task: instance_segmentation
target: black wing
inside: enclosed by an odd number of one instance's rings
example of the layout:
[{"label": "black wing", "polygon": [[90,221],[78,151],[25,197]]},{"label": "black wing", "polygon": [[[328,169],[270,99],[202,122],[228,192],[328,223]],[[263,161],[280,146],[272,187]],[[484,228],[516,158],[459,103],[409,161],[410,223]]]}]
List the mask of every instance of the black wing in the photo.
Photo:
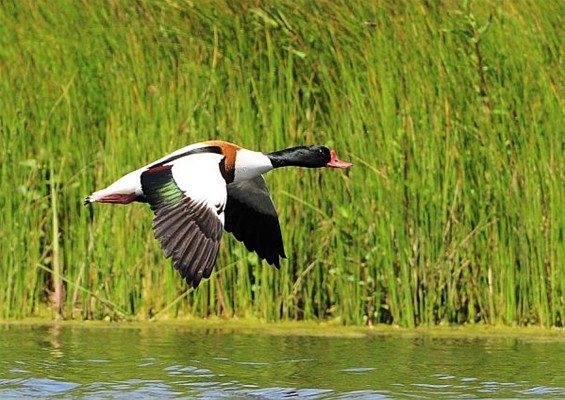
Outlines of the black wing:
[{"label": "black wing", "polygon": [[141,175],[142,190],[155,215],[153,225],[154,232],[167,258],[171,257],[175,267],[188,284],[196,288],[199,284],[202,278],[209,278],[218,253],[223,227],[217,211],[186,196],[184,192],[178,187],[173,178],[171,165],[150,168]]},{"label": "black wing", "polygon": [[255,251],[259,256],[270,264],[280,268],[280,262],[279,257],[286,258],[280,226],[276,210],[263,177],[259,176],[253,179],[229,184],[226,189],[228,194],[225,212],[225,229],[233,234],[237,240],[242,241],[249,251]]}]

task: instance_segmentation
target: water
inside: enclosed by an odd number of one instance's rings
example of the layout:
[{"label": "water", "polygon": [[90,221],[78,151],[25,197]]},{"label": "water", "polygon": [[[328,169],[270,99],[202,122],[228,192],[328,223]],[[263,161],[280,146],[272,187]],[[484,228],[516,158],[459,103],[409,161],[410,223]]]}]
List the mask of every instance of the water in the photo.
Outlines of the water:
[{"label": "water", "polygon": [[193,328],[187,325],[103,326],[90,327],[82,325],[0,325],[0,398],[136,398],[237,398],[270,399],[291,397],[321,399],[347,399],[526,398],[565,398],[565,341],[537,341],[499,338],[487,339],[450,339],[426,336],[414,337],[370,336],[356,337],[329,337],[275,334],[258,331],[246,331],[217,328]]}]

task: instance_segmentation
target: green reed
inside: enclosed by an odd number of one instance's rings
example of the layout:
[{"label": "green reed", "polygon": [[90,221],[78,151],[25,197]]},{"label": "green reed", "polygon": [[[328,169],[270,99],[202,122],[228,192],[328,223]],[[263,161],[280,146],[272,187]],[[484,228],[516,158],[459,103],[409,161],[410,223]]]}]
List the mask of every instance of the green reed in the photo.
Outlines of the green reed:
[{"label": "green reed", "polygon": [[[0,6],[0,209],[0,318],[59,316],[65,318],[102,318],[249,317],[272,321],[291,319],[334,319],[346,324],[390,323],[409,327],[423,324],[464,323],[562,325],[565,312],[565,136],[563,128],[563,72],[560,30],[564,8],[557,2],[511,2],[325,1],[189,2],[184,0],[119,2],[61,0],[57,2],[23,0]],[[83,207],[82,198],[122,175],[183,145],[217,137],[265,152],[306,143],[326,144],[356,165],[349,171],[291,170],[274,172],[266,176],[279,212],[288,258],[277,272],[226,234],[213,277],[189,292],[162,254],[151,232],[151,212],[145,205]]]}]

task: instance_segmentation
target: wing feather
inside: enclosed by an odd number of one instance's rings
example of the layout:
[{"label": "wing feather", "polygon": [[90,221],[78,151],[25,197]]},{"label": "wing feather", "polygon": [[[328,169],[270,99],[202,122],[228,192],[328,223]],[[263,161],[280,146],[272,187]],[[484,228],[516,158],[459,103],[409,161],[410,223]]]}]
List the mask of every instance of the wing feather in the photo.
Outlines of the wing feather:
[{"label": "wing feather", "polygon": [[242,241],[248,250],[256,252],[260,257],[278,268],[280,267],[279,257],[286,258],[280,225],[276,210],[263,177],[260,176],[254,179],[232,183],[227,186],[227,200],[225,212],[225,229],[233,234],[237,240]]},{"label": "wing feather", "polygon": [[[173,165],[159,165],[142,173],[141,178],[143,193],[154,212],[154,232],[167,258],[172,258],[174,266],[190,286],[197,287],[203,277],[209,277],[213,268],[219,248],[223,227],[223,214],[219,212],[225,202],[226,193],[225,182],[223,187],[224,191],[222,200],[222,181],[216,181],[215,185],[211,185],[209,179],[201,175],[197,169],[193,180],[185,176],[187,164],[183,164],[184,158],[174,159]],[[179,183],[176,175],[182,172],[183,176]],[[182,164],[185,169],[174,170]],[[218,168],[217,177],[222,179]],[[206,194],[210,194],[211,199],[207,198]],[[199,154],[201,160],[206,160]]]}]

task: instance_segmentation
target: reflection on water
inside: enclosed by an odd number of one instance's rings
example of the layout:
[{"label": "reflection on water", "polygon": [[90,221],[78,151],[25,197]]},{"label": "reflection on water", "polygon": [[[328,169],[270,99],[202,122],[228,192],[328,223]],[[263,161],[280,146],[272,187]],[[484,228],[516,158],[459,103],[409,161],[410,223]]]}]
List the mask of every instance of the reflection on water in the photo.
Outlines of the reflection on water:
[{"label": "reflection on water", "polygon": [[292,397],[306,398],[367,399],[412,398],[565,398],[565,342],[528,342],[515,339],[447,339],[428,337],[417,338],[374,336],[360,338],[276,335],[258,332],[241,332],[222,329],[191,328],[187,322],[187,326],[151,325],[142,327],[62,325],[39,326],[17,325],[0,326],[0,398],[56,397],[57,398],[225,398],[238,397],[268,399]]}]

